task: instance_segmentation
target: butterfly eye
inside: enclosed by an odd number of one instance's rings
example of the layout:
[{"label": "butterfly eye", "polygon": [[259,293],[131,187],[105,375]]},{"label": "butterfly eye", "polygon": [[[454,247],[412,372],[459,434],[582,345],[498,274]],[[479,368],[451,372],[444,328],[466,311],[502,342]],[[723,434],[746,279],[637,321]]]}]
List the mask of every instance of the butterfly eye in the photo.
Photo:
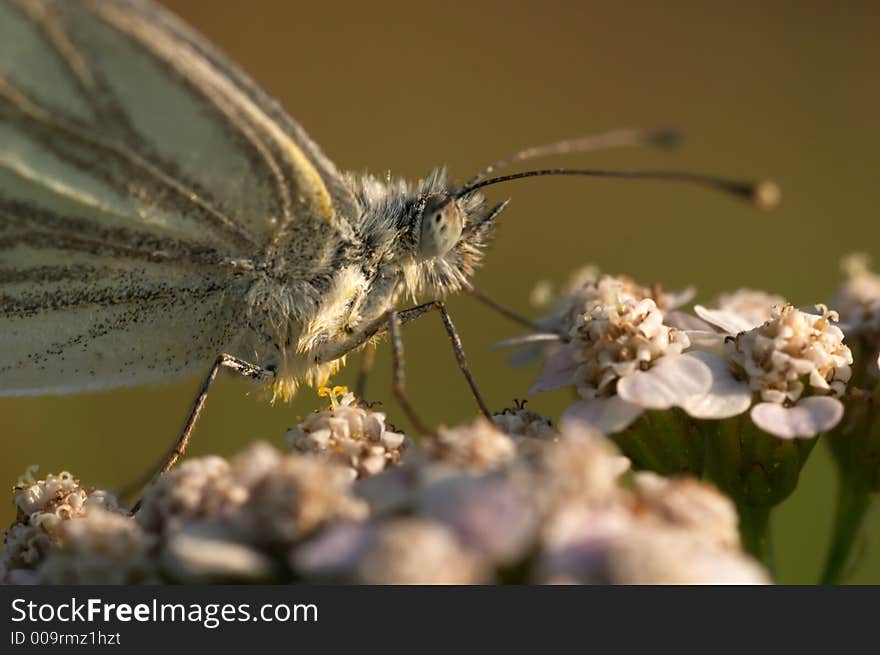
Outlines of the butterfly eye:
[{"label": "butterfly eye", "polygon": [[463,227],[463,218],[456,203],[450,202],[434,212],[425,212],[422,218],[419,233],[418,249],[421,256],[426,259],[443,255],[454,247],[461,236]]}]

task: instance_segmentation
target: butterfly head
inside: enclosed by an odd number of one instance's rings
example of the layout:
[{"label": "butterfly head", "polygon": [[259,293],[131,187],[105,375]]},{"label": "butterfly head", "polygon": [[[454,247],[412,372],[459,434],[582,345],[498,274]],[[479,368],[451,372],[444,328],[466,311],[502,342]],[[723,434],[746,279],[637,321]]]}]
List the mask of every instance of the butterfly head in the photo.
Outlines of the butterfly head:
[{"label": "butterfly head", "polygon": [[412,296],[429,289],[439,296],[462,289],[482,258],[482,254],[494,231],[496,217],[506,203],[487,210],[483,196],[478,193],[461,194],[447,184],[445,169],[435,169],[413,191],[411,209],[403,220],[408,237],[404,241],[409,244],[410,264],[405,267],[406,284]]},{"label": "butterfly head", "polygon": [[444,193],[434,195],[424,199],[424,205],[421,209],[415,229],[417,255],[419,259],[427,260],[432,258],[444,256],[456,246],[462,237],[465,224],[465,211],[458,201]]}]

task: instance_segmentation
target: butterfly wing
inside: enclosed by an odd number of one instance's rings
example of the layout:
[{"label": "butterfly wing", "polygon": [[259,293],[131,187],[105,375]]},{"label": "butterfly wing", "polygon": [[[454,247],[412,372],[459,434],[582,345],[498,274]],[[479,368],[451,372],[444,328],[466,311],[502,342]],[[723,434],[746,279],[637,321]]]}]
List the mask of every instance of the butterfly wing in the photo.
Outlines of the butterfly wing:
[{"label": "butterfly wing", "polygon": [[288,234],[315,224],[309,233],[326,240],[355,209],[356,203],[335,168],[279,106],[213,48],[167,12],[148,2],[129,0],[0,0],[0,395],[64,392],[157,381],[204,366],[237,335],[254,260],[270,258]]}]

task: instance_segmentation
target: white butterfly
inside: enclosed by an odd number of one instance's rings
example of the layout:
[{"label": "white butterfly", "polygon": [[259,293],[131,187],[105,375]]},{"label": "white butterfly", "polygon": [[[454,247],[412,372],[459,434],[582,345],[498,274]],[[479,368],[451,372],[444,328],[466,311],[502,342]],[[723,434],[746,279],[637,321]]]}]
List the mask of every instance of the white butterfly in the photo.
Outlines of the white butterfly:
[{"label": "white butterfly", "polygon": [[[272,381],[275,395],[290,398],[300,382],[324,383],[350,353],[390,325],[393,342],[400,319],[393,312],[400,297],[424,294],[436,299],[466,286],[503,204],[487,210],[476,188],[515,177],[485,179],[492,166],[466,187],[449,188],[441,170],[417,185],[340,174],[294,120],[232,63],[168,12],[145,0],[0,0],[0,396],[65,393],[155,382],[210,369],[177,451],[183,448],[218,369],[226,365],[255,379]],[[624,131],[521,153],[514,160],[543,154],[656,141],[658,134]],[[428,303],[402,315],[402,321],[439,307],[462,365],[464,356],[442,304]],[[678,177],[747,194],[753,189],[706,178]]]}]

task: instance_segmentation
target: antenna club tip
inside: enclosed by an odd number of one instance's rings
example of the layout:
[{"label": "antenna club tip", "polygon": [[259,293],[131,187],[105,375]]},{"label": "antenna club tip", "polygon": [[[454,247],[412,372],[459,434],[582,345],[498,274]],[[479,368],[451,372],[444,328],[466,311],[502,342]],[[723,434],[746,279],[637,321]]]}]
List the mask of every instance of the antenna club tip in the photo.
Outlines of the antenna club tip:
[{"label": "antenna club tip", "polygon": [[682,132],[673,128],[662,128],[649,131],[647,141],[651,144],[659,148],[670,149],[680,146],[684,139],[684,136]]},{"label": "antenna club tip", "polygon": [[759,208],[763,210],[771,210],[776,208],[781,202],[781,190],[778,184],[771,180],[764,180],[755,184],[752,189],[752,202]]}]

